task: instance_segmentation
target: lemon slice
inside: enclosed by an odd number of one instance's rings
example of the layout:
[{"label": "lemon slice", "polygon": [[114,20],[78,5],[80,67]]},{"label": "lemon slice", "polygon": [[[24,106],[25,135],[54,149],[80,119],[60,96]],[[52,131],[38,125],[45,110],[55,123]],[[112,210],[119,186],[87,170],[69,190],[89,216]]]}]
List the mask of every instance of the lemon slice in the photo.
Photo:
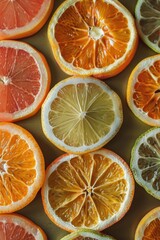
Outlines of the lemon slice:
[{"label": "lemon slice", "polygon": [[135,13],[138,31],[142,39],[149,47],[155,51],[155,52],[160,53],[160,1],[146,0],[138,0],[135,10]]},{"label": "lemon slice", "polygon": [[160,180],[159,182],[160,176],[160,128],[151,128],[139,137],[136,141],[132,150],[131,159],[131,168],[133,172],[135,179],[137,182],[139,184],[150,194],[155,197],[155,198],[160,199]]},{"label": "lemon slice", "polygon": [[80,77],[72,77],[58,83],[49,93],[42,107],[42,126],[44,133],[49,140],[59,148],[64,151],[78,154],[88,152],[92,150],[97,149],[104,145],[113,138],[118,131],[122,123],[123,119],[121,100],[116,93],[112,90],[102,81],[89,77],[84,78]]},{"label": "lemon slice", "polygon": [[100,233],[100,232],[92,230],[81,229],[81,230],[76,231],[62,238],[61,240],[116,240],[111,236],[105,235]]}]

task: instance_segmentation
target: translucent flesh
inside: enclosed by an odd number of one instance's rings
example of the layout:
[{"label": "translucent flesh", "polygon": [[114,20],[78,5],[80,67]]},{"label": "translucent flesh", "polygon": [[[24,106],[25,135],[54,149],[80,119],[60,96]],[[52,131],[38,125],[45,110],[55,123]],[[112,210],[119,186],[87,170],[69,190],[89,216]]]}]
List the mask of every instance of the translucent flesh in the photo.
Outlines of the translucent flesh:
[{"label": "translucent flesh", "polygon": [[87,237],[80,236],[78,237],[77,237],[71,240],[99,240],[97,238]]},{"label": "translucent flesh", "polygon": [[150,222],[147,226],[144,232],[144,236],[143,236],[142,240],[149,240],[153,239],[155,240],[159,240],[160,232],[160,221],[157,217],[156,219]]},{"label": "translucent flesh", "polygon": [[27,230],[22,227],[18,225],[16,224],[18,223],[15,224],[10,221],[9,222],[5,222],[5,219],[4,221],[0,221],[0,239],[7,240],[35,240],[36,238],[31,234],[25,231]]},{"label": "translucent flesh", "polygon": [[7,113],[12,115],[14,113],[24,109],[31,105],[35,100],[35,98],[38,93],[40,89],[40,78],[41,78],[37,63],[30,54],[23,50],[11,48],[4,47],[0,47],[0,104],[0,113]]},{"label": "translucent flesh", "polygon": [[151,187],[158,192],[160,191],[160,133],[156,133],[158,134],[149,137],[139,146],[138,155],[139,153],[138,166],[141,171],[141,175],[144,181],[150,183]]},{"label": "translucent flesh", "polygon": [[82,156],[78,156],[68,161],[61,163],[53,173],[49,177],[48,181],[49,191],[48,195],[49,199],[49,203],[55,212],[63,221],[70,222],[76,227],[86,227],[90,228],[97,225],[99,222],[99,220],[105,220],[110,218],[118,212],[125,198],[127,190],[127,184],[125,179],[124,172],[121,167],[110,159],[103,156],[99,154],[92,155],[89,153]]},{"label": "translucent flesh", "polygon": [[[60,17],[55,27],[55,37],[59,45],[62,57],[68,62],[72,64],[76,67],[79,67],[84,69],[101,68],[108,66],[118,59],[122,57],[126,51],[127,45],[130,39],[130,32],[127,20],[121,12],[112,5],[102,0],[88,0],[84,1],[77,1],[74,5],[69,7]],[[103,33],[104,34],[97,39],[92,37],[90,32],[93,27],[97,27],[102,30]]]},{"label": "translucent flesh", "polygon": [[77,147],[82,146],[87,146],[98,142],[100,138],[104,137],[110,130],[111,126],[115,119],[115,115],[113,107],[113,101],[109,95],[96,85],[91,83],[82,83],[76,85],[72,84],[65,86],[59,91],[57,98],[55,98],[51,106],[49,114],[49,122],[52,127],[52,130],[55,136],[69,146],[73,146]]},{"label": "translucent flesh", "polygon": [[1,130],[0,133],[0,206],[6,206],[11,204],[25,197],[28,191],[28,187],[33,184],[36,176],[35,164],[34,155],[30,149],[27,143],[17,135],[12,135],[6,131]]},{"label": "translucent flesh", "polygon": [[151,42],[155,44],[160,48],[160,33],[159,35],[160,29],[160,1],[150,0],[146,0],[142,3],[140,11],[141,13],[141,18],[139,22],[141,29],[144,35],[146,35]]},{"label": "translucent flesh", "polygon": [[1,15],[0,22],[0,30],[6,30],[4,29],[10,30],[15,29],[18,27],[22,27],[28,24],[38,13],[44,1],[45,0],[29,0],[31,1],[25,0],[18,0],[14,1],[2,0],[0,2],[0,17]]},{"label": "translucent flesh", "polygon": [[141,109],[151,118],[156,120],[160,120],[160,60],[159,62],[158,60],[154,62],[154,64],[147,68],[147,67],[143,70],[140,73],[137,78],[137,81],[134,87],[133,100],[136,107]]}]

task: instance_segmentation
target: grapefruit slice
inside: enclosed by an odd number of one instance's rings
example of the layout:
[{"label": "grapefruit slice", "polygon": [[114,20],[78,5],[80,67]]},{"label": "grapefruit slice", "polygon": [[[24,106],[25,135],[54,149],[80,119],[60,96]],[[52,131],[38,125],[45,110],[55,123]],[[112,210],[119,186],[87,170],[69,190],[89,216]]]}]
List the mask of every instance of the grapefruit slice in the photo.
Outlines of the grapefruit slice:
[{"label": "grapefruit slice", "polygon": [[30,220],[27,218],[19,214],[1,214],[0,217],[0,239],[3,240],[47,240],[47,239],[46,235],[42,229]]},{"label": "grapefruit slice", "polygon": [[23,119],[31,116],[35,114],[39,110],[44,99],[49,90],[51,77],[49,68],[46,60],[44,56],[36,50],[29,45],[25,43],[17,41],[5,40],[0,42],[0,121],[15,121]]},{"label": "grapefruit slice", "polygon": [[29,36],[32,35],[38,31],[44,25],[48,18],[50,14],[53,7],[53,4],[54,0],[29,0],[31,1],[25,0],[12,0],[10,1],[6,0],[2,0],[4,1],[0,1],[0,40],[5,39],[16,39]]}]

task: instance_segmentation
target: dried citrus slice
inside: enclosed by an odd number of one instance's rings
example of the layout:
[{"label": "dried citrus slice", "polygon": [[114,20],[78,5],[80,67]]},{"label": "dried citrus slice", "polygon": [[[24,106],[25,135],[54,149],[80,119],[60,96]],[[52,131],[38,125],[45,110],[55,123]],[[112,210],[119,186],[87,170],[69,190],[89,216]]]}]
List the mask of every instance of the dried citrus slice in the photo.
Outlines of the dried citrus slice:
[{"label": "dried citrus slice", "polygon": [[53,7],[53,0],[29,0],[31,1],[25,0],[13,0],[7,1],[9,0],[7,0],[0,1],[0,40],[5,39],[16,39],[29,36],[37,32],[44,25],[48,18],[50,14]]},{"label": "dried citrus slice", "polygon": [[90,229],[86,230],[87,229],[80,229],[82,230],[78,230],[62,238],[61,240],[116,240],[112,237],[107,235],[101,234],[101,233]]},{"label": "dried citrus slice", "polygon": [[150,194],[154,196],[155,198],[160,199],[160,181],[159,183],[160,175],[159,169],[160,165],[159,161],[160,159],[160,128],[152,128],[147,131],[141,135],[139,137],[136,141],[132,150],[131,159],[131,168],[133,172],[135,179],[137,182],[139,184]]},{"label": "dried citrus slice", "polygon": [[149,125],[154,126],[160,126],[160,71],[160,55],[154,55],[156,56],[151,56],[141,61],[134,69],[131,74],[129,78],[127,89],[127,101],[129,106],[132,111],[140,120]]},{"label": "dried citrus slice", "polygon": [[49,140],[59,148],[67,152],[77,153],[78,154],[90,151],[94,149],[97,149],[104,145],[115,136],[121,126],[123,118],[122,115],[122,110],[121,101],[117,94],[112,90],[102,81],[89,77],[84,78],[82,77],[72,77],[62,81],[53,87],[42,105],[42,127],[45,134]]},{"label": "dried citrus slice", "polygon": [[160,1],[158,0],[157,1],[151,0],[138,0],[136,5],[135,12],[136,20],[137,24],[137,28],[141,38],[149,47],[155,51],[155,52],[160,53]]},{"label": "dried citrus slice", "polygon": [[135,240],[158,240],[160,236],[160,207],[156,207],[146,214],[139,223],[136,230],[135,236]]},{"label": "dried citrus slice", "polygon": [[30,220],[27,218],[19,214],[0,214],[0,234],[1,240],[43,240],[47,240],[47,239],[46,235],[42,229]]},{"label": "dried citrus slice", "polygon": [[63,71],[70,75],[93,75],[99,78],[105,78],[113,76],[122,71],[130,62],[136,52],[138,39],[135,25],[133,17],[129,11],[119,2],[115,0],[68,0],[61,4],[55,12],[50,22],[48,29],[48,35],[50,44],[52,48],[55,59],[59,64]]},{"label": "dried citrus slice", "polygon": [[129,209],[133,198],[134,190],[134,181],[130,170],[127,164],[115,153],[109,150],[103,149],[88,153],[82,155],[64,154],[50,164],[47,169],[45,181],[42,190],[42,200],[45,212],[51,220],[60,227],[69,231],[73,231],[77,229],[83,228],[97,230],[99,231],[112,225],[121,219]]},{"label": "dried citrus slice", "polygon": [[44,99],[49,90],[50,84],[50,71],[46,60],[43,55],[29,45],[25,43],[17,41],[5,40],[0,42],[0,105],[0,121],[15,121],[19,120],[24,119],[33,115],[39,110]]},{"label": "dried citrus slice", "polygon": [[45,171],[44,163],[44,159],[41,151],[37,143],[33,137],[28,131],[21,127],[15,124],[11,123],[0,123],[0,213],[10,213],[21,209],[30,203],[35,197],[37,193],[43,184]]}]

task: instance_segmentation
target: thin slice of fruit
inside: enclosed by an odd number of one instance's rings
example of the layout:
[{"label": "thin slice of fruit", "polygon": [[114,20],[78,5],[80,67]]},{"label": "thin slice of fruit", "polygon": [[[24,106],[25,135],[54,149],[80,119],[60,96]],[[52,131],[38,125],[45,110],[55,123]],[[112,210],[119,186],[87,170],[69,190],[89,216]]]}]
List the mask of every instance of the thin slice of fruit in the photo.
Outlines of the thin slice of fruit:
[{"label": "thin slice of fruit", "polygon": [[44,159],[40,148],[36,141],[33,137],[28,131],[21,127],[15,124],[11,123],[0,123],[0,213],[10,213],[21,209],[27,205],[35,198],[43,183],[44,179],[45,172]]},{"label": "thin slice of fruit", "polygon": [[146,214],[139,223],[136,230],[135,237],[134,239],[137,240],[159,240],[160,234],[160,207],[156,207]]},{"label": "thin slice of fruit", "polygon": [[152,128],[147,131],[141,135],[139,137],[136,141],[132,150],[131,159],[131,168],[133,172],[135,179],[137,182],[139,184],[150,194],[155,197],[155,198],[160,199],[160,170],[159,172],[160,164],[160,128]]},{"label": "thin slice of fruit", "polygon": [[49,41],[53,51],[54,57],[64,72],[70,75],[80,75],[85,76],[92,75],[99,78],[105,78],[113,76],[122,71],[131,61],[136,51],[138,43],[138,35],[136,29],[134,20],[131,14],[119,1],[113,0],[67,0],[61,4],[54,14],[50,22],[48,29],[48,33]]},{"label": "thin slice of fruit", "polygon": [[141,38],[147,46],[151,48],[153,50],[158,53],[160,53],[160,1],[158,0],[138,0],[136,5],[135,12],[136,20],[137,24],[137,28]]},{"label": "thin slice of fruit", "polygon": [[101,233],[90,229],[86,230],[87,229],[80,229],[82,230],[78,230],[62,238],[61,240],[116,240],[112,237],[107,235],[101,234]]},{"label": "thin slice of fruit", "polygon": [[0,239],[3,240],[47,240],[47,239],[46,235],[42,229],[30,220],[27,218],[19,214],[0,214]]},{"label": "thin slice of fruit", "polygon": [[46,98],[42,106],[42,126],[44,133],[48,139],[60,149],[66,152],[74,153],[78,154],[91,151],[99,148],[111,140],[117,133],[123,121],[123,117],[121,101],[117,94],[112,90],[103,82],[91,77],[72,77],[62,81],[55,85]]},{"label": "thin slice of fruit", "polygon": [[94,152],[88,153],[82,155],[64,154],[52,162],[47,168],[45,181],[42,190],[42,200],[45,212],[51,220],[60,227],[68,231],[74,231],[82,228],[100,231],[112,225],[121,219],[129,209],[134,195],[134,180],[127,164],[118,155],[111,151],[106,149],[102,149]]},{"label": "thin slice of fruit", "polygon": [[7,1],[9,0],[7,0],[0,1],[0,40],[7,39],[16,39],[26,37],[32,35],[42,28],[42,27],[46,22],[52,10],[53,6],[54,0],[17,0]]},{"label": "thin slice of fruit", "polygon": [[29,45],[23,42],[9,40],[0,41],[0,121],[9,121],[13,122],[27,118],[35,114],[40,109],[41,105],[49,90],[51,77],[49,68],[46,60],[44,56],[39,52]]},{"label": "thin slice of fruit", "polygon": [[147,124],[151,126],[160,126],[160,55],[155,55],[144,59],[134,68],[129,78],[127,89],[127,99],[128,105],[132,111],[135,115],[137,117],[142,121]]}]

